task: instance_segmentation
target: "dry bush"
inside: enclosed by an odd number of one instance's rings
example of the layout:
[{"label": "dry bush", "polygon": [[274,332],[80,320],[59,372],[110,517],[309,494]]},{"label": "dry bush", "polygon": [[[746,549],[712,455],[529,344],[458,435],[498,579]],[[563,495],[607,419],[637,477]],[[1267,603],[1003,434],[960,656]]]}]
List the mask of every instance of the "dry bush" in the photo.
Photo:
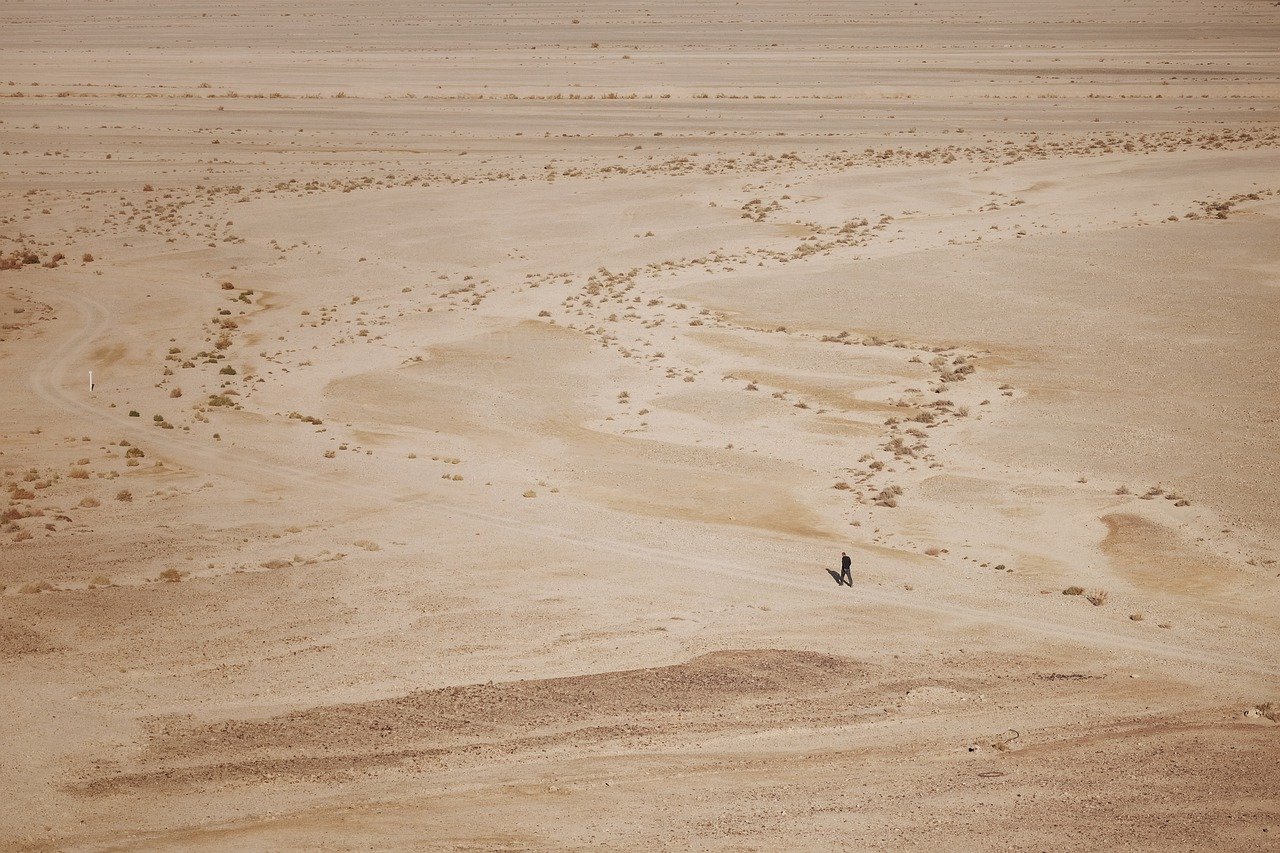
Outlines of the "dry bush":
[{"label": "dry bush", "polygon": [[81,468],[73,468],[69,473],[69,477],[76,479],[88,479],[90,475],[88,470]]},{"label": "dry bush", "polygon": [[1140,613],[1134,613],[1129,616],[1129,620],[1137,622],[1144,620],[1144,616]]},{"label": "dry bush", "polygon": [[99,575],[92,579],[89,584],[90,589],[91,588],[111,586],[111,581],[109,577],[103,575]]},{"label": "dry bush", "polygon": [[144,451],[137,447],[130,447],[126,452],[126,458],[143,458],[145,455]]},{"label": "dry bush", "polygon": [[171,398],[181,398],[183,393],[180,387],[175,387],[170,391],[169,396]]},{"label": "dry bush", "polygon": [[27,500],[31,500],[35,497],[34,492],[18,486],[11,491],[11,499],[15,501]]},{"label": "dry bush", "polygon": [[1084,594],[1084,589],[1079,586],[1070,586],[1063,590],[1062,594],[1070,596],[1078,596]]},{"label": "dry bush", "polygon": [[923,552],[928,556],[935,557],[940,555],[944,550],[937,547],[930,547]]},{"label": "dry bush", "polygon": [[1274,722],[1280,722],[1280,703],[1267,702],[1257,706],[1258,712],[1264,717]]},{"label": "dry bush", "polygon": [[94,261],[94,256],[90,253],[85,252],[82,256],[82,263],[90,263]]},{"label": "dry bush", "polygon": [[358,547],[371,552],[381,550],[381,546],[376,542],[366,539],[356,540],[353,544]]},{"label": "dry bush", "polygon": [[100,506],[100,500],[90,496],[82,499],[78,505],[83,508],[95,508]]},{"label": "dry bush", "polygon": [[902,487],[896,485],[892,485],[884,489],[877,494],[874,500],[875,505],[892,508],[897,506],[896,497],[902,495],[903,491]]},{"label": "dry bush", "polygon": [[851,486],[846,481],[841,481],[834,484],[833,488],[837,490],[846,491],[851,489]]},{"label": "dry bush", "polygon": [[181,580],[183,576],[183,572],[175,568],[170,568],[161,572],[158,577],[158,580],[162,580],[168,582],[177,582]]},{"label": "dry bush", "polygon": [[132,493],[128,490],[120,490],[116,496],[116,500],[124,502],[131,502],[133,499]]},{"label": "dry bush", "polygon": [[537,493],[533,490],[527,490],[523,493],[523,497],[528,498],[535,498]]},{"label": "dry bush", "polygon": [[1108,596],[1107,592],[1102,590],[1087,593],[1086,598],[1093,606],[1101,606],[1106,603]]},{"label": "dry bush", "polygon": [[36,594],[47,591],[53,590],[54,586],[48,581],[43,580],[35,582],[30,582],[23,585],[19,590],[20,594]]}]

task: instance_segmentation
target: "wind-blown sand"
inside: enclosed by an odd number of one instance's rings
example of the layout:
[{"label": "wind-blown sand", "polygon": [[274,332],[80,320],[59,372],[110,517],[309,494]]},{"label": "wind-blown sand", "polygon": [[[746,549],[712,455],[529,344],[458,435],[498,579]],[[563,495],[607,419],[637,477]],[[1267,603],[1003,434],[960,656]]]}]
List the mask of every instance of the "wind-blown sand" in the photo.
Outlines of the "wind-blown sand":
[{"label": "wind-blown sand", "polygon": [[[0,8],[9,43],[0,57],[0,290],[0,847],[23,849],[659,848],[1264,849],[1280,831],[1280,482],[1280,11],[1270,2],[557,4],[111,4],[38,0]],[[853,556],[853,589],[833,582],[841,549]]]}]

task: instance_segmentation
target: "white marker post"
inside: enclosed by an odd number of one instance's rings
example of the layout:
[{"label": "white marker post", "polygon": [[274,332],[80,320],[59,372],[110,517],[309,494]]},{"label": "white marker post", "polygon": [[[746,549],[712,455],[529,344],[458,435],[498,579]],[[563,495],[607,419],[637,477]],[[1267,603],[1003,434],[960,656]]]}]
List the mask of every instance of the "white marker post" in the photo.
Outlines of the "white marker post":
[{"label": "white marker post", "polygon": [[94,389],[93,372],[89,370],[89,392],[93,392]]}]

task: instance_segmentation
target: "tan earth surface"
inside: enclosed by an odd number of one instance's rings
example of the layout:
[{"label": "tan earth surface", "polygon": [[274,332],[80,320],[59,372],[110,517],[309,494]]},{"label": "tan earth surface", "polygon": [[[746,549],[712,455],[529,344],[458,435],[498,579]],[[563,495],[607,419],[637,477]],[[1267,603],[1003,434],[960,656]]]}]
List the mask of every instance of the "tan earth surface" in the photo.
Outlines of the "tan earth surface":
[{"label": "tan earth surface", "polygon": [[[1280,8],[1269,0],[569,3],[112,2],[13,0],[0,6],[0,439],[0,847],[7,849],[1270,849],[1280,834],[1280,661]],[[853,556],[853,588],[834,583],[841,549]]]}]

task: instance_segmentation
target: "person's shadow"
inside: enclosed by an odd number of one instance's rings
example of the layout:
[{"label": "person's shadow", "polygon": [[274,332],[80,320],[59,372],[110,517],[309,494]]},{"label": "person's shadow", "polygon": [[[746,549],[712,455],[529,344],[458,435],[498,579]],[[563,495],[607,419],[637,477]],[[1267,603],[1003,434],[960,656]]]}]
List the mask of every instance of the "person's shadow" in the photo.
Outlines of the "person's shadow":
[{"label": "person's shadow", "polygon": [[830,569],[826,569],[827,573],[835,580],[837,584],[843,586],[843,581],[841,575],[841,573]]}]

